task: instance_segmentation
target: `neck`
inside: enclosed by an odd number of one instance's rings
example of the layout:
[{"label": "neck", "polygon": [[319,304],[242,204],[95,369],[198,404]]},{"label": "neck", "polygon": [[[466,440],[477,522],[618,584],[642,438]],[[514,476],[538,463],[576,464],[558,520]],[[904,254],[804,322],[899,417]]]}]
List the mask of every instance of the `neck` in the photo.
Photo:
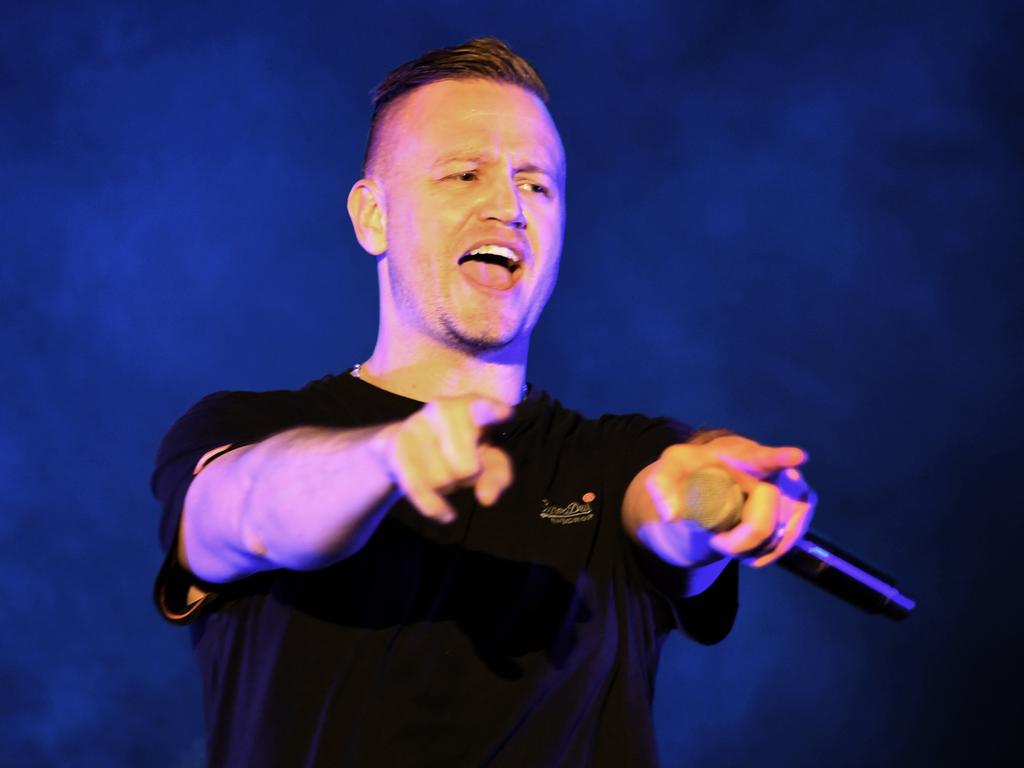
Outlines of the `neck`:
[{"label": "neck", "polygon": [[387,343],[380,336],[372,356],[360,366],[359,377],[369,383],[396,394],[425,402],[444,397],[475,395],[488,397],[511,404],[518,403],[522,398],[525,379],[527,342],[515,342],[509,347],[490,353],[474,354],[445,346],[434,344],[409,348]]}]

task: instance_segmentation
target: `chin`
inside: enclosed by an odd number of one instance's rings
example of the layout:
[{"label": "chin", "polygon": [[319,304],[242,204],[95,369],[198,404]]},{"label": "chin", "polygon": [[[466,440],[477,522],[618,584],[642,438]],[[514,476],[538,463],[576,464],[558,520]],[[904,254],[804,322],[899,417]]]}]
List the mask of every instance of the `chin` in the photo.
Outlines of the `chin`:
[{"label": "chin", "polygon": [[521,336],[525,329],[520,326],[509,328],[482,327],[476,324],[463,322],[457,322],[445,317],[443,324],[448,337],[465,349],[475,352],[495,351],[506,347],[515,341]]}]

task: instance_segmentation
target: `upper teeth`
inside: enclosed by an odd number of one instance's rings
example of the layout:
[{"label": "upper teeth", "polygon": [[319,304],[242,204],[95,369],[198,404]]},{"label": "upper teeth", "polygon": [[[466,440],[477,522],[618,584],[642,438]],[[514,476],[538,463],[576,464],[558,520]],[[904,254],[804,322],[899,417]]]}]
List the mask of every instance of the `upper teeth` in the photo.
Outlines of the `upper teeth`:
[{"label": "upper teeth", "polygon": [[506,247],[497,245],[484,245],[469,252],[469,255],[487,254],[502,257],[513,262],[518,262],[519,259],[515,252]]}]

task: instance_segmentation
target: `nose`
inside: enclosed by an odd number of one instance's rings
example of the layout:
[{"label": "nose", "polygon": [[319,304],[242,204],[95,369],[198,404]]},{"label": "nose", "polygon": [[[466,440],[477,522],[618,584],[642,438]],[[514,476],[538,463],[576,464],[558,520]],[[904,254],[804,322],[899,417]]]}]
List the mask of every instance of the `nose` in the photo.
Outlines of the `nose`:
[{"label": "nose", "polygon": [[496,220],[507,226],[517,229],[525,229],[526,221],[520,191],[513,178],[496,173],[487,186],[486,197],[480,211],[480,217],[484,220]]}]

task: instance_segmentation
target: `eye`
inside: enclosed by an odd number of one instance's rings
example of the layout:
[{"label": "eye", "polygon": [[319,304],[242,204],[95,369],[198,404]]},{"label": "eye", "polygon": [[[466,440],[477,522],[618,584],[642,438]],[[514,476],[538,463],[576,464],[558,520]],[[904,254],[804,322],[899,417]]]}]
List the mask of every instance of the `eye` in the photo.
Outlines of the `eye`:
[{"label": "eye", "polygon": [[544,195],[545,196],[549,196],[549,191],[546,186],[533,182],[524,181],[519,184],[520,188],[526,191]]},{"label": "eye", "polygon": [[478,177],[477,171],[465,171],[454,175],[453,178],[458,180],[467,182],[476,180]]}]

